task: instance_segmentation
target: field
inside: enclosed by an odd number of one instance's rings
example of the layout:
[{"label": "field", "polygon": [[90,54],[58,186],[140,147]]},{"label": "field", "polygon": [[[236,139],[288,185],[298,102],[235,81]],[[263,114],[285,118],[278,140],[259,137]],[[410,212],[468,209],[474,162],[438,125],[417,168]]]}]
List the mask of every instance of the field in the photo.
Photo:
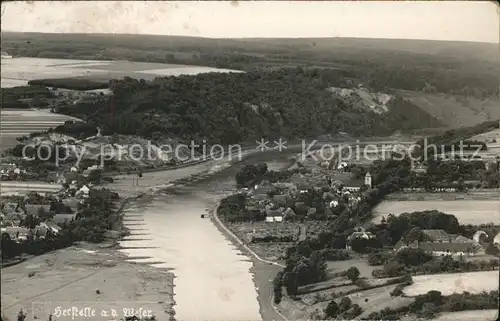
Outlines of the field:
[{"label": "field", "polygon": [[460,224],[470,224],[475,225],[483,223],[491,223],[500,224],[500,200],[455,200],[451,201],[437,200],[435,201],[384,201],[374,209],[374,222],[380,222],[382,217],[386,217],[390,214],[398,215],[402,213],[409,212],[431,210],[437,210],[448,214],[452,214],[456,216]]},{"label": "field", "polygon": [[[472,137],[469,139],[473,140],[482,141],[486,143],[487,143],[488,148],[492,147],[495,148],[498,143],[500,143],[500,129],[495,129]],[[492,144],[491,141],[496,139],[497,143],[497,144]]]},{"label": "field", "polygon": [[443,313],[438,317],[433,320],[440,321],[462,321],[460,320],[467,321],[476,320],[480,321],[493,320],[498,320],[498,311],[494,309],[487,310],[471,310],[467,311],[451,312]]},{"label": "field", "polygon": [[483,272],[455,273],[447,274],[423,275],[413,277],[413,284],[404,289],[404,293],[409,296],[414,296],[424,294],[432,290],[440,291],[444,295],[450,295],[454,293],[461,293],[465,292],[476,293],[480,293],[483,291],[491,291],[498,290],[499,278],[499,271],[485,271]]},{"label": "field", "polygon": [[473,200],[492,201],[490,200],[500,199],[500,189],[476,189],[476,190],[465,192],[452,192],[454,193],[445,192],[397,192],[387,195],[385,199],[387,201],[419,201],[423,202],[438,201],[445,201],[466,200],[470,201]]},{"label": "field", "polygon": [[369,266],[366,259],[349,259],[351,260],[339,261],[327,261],[327,268],[328,272],[332,273],[344,271],[348,269],[352,266],[355,266],[360,272],[360,277],[363,278],[371,279],[373,270],[380,267],[373,266]]},{"label": "field", "polygon": [[22,136],[28,135],[29,133],[43,131],[50,128],[54,128],[62,124],[67,120],[75,119],[73,117],[41,111],[27,110],[1,110],[0,113],[1,120],[0,121],[0,152],[5,150],[5,149],[14,147],[17,143],[16,138]]},{"label": "field", "polygon": [[151,80],[156,77],[169,76],[176,76],[184,74],[189,75],[211,72],[229,72],[233,70],[196,66],[154,63],[118,61],[79,60],[69,59],[34,58],[20,57],[22,58],[1,59],[2,77],[2,87],[8,87],[24,85],[30,80],[40,79],[63,78],[83,78],[106,82],[112,79],[120,79],[128,76],[134,78],[142,78],[146,80]]},{"label": "field", "polygon": [[500,118],[500,100],[491,98],[486,99],[482,99],[460,95],[436,93],[428,93],[400,90],[396,92],[430,114],[435,117],[446,126],[450,127],[471,126],[489,120]]},{"label": "field", "polygon": [[0,184],[0,196],[5,196],[17,194],[24,194],[33,191],[41,193],[53,193],[58,191],[62,188],[60,184],[54,184],[46,183],[35,181],[31,182],[17,181],[2,181]]}]

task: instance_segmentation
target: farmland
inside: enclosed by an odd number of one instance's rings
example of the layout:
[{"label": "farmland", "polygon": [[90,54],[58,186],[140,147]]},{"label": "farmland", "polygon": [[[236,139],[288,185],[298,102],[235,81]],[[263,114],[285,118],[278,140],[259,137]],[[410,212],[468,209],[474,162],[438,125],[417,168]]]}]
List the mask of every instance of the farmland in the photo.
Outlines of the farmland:
[{"label": "farmland", "polygon": [[75,119],[73,117],[41,111],[27,110],[1,110],[0,114],[1,118],[0,127],[1,125],[0,151],[14,147],[17,143],[16,138],[21,136],[28,135],[29,133],[42,131],[50,128],[54,128],[62,124],[67,120]]},{"label": "farmland", "polygon": [[500,223],[500,200],[457,200],[449,201],[438,200],[434,201],[384,201],[374,209],[374,221],[379,223],[382,217],[386,217],[390,214],[398,215],[402,213],[409,212],[407,213],[418,211],[435,210],[456,216],[460,224],[470,224],[474,225],[492,222],[498,224]]},{"label": "farmland", "polygon": [[33,191],[43,193],[53,193],[58,191],[62,188],[60,184],[52,184],[34,181],[32,182],[15,182],[17,181],[10,182],[6,182],[2,181],[0,184],[1,188],[1,196],[5,196],[9,195],[18,194],[28,193]]},{"label": "farmland", "polygon": [[482,272],[456,273],[447,274],[425,275],[417,276],[413,277],[413,284],[404,289],[404,293],[409,296],[414,296],[424,294],[431,290],[440,291],[444,295],[450,295],[454,293],[470,292],[471,293],[480,293],[483,291],[491,291],[498,290],[498,283],[499,275],[498,271],[486,271]]},{"label": "farmland", "polygon": [[467,311],[451,312],[443,313],[434,320],[439,321],[458,321],[465,320],[463,321],[476,320],[483,320],[481,321],[490,320],[498,320],[498,311],[494,309],[489,309],[487,310],[471,310]]}]

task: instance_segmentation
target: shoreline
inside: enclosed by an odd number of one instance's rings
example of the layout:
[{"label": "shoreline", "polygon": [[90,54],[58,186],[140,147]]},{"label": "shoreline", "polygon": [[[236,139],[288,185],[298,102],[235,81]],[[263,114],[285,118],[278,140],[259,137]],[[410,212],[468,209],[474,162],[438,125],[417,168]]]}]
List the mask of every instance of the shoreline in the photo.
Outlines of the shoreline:
[{"label": "shoreline", "polygon": [[218,215],[218,211],[220,204],[220,199],[216,206],[208,211],[209,217],[212,223],[222,234],[228,240],[254,263],[249,271],[252,275],[252,277],[257,294],[257,300],[259,304],[261,317],[263,321],[270,320],[277,320],[276,315],[283,320],[288,321],[288,319],[279,311],[274,303],[274,295],[272,281],[266,280],[264,277],[265,272],[272,272],[268,273],[274,278],[276,274],[277,268],[283,268],[284,266],[278,263],[262,259],[254,252],[241,240],[223,224]]}]

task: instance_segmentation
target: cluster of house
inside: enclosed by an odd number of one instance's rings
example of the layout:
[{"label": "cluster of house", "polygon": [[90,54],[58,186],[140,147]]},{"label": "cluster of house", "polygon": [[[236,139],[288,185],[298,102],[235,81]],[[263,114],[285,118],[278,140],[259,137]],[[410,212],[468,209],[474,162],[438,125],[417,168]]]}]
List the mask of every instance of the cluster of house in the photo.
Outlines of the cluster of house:
[{"label": "cluster of house", "polygon": [[81,102],[89,102],[96,101],[98,98],[111,96],[114,92],[110,89],[106,89],[84,90],[74,90],[59,88],[52,87],[47,89],[51,92],[57,97],[62,98],[73,101],[74,104]]},{"label": "cluster of house", "polygon": [[[398,252],[406,248],[421,249],[435,256],[471,256],[485,254],[483,246],[480,244],[481,236],[487,234],[483,231],[477,231],[471,240],[461,235],[455,234],[449,234],[440,229],[421,230],[425,240],[420,242],[417,240],[410,242],[406,242],[402,238],[394,247],[394,251]],[[364,239],[368,240],[376,237],[373,233],[365,231],[355,231],[346,239],[346,249],[350,250],[352,241],[355,239]],[[493,238],[493,244],[500,244],[500,233]]]},{"label": "cluster of house", "polygon": [[18,167],[16,164],[10,163],[12,164],[2,164],[0,171],[0,180],[4,181],[5,180],[15,180],[19,178],[19,177],[27,174],[27,171]]},{"label": "cluster of house", "polygon": [[[75,198],[70,198],[59,200],[70,209],[72,213],[55,214],[51,213],[51,206],[47,204],[39,204],[19,202],[7,202],[2,204],[1,213],[1,231],[2,235],[7,234],[10,239],[18,242],[32,238],[44,239],[49,231],[54,235],[57,235],[61,229],[60,224],[72,221],[76,218],[78,207],[82,200]],[[21,223],[29,216],[38,218],[40,222],[34,229],[27,228]],[[53,198],[57,201],[60,199],[56,196]]]},{"label": "cluster of house", "polygon": [[[414,241],[408,244],[401,240],[395,245],[394,250],[399,251],[405,248],[419,248],[431,253],[435,256],[443,256],[447,255],[456,256],[472,256],[480,254],[484,254],[484,249],[480,242],[481,231],[477,231],[472,240],[461,235],[447,233],[443,230],[439,229],[434,229],[432,230],[421,230],[424,236],[426,241],[421,242],[417,241]],[[497,243],[500,241],[500,237],[498,234],[494,239],[493,243]]]},{"label": "cluster of house", "polygon": [[[265,213],[267,222],[281,222],[295,219],[296,215],[292,208],[303,208],[308,217],[316,214],[317,208],[307,206],[298,200],[300,194],[307,193],[309,189],[313,189],[317,192],[323,192],[322,198],[325,204],[325,211],[327,216],[333,215],[332,210],[344,201],[351,208],[355,207],[361,199],[361,197],[358,192],[363,185],[371,188],[371,175],[367,173],[364,181],[360,181],[355,184],[345,185],[340,181],[335,181],[325,178],[325,185],[321,187],[314,186],[314,181],[318,180],[312,174],[297,174],[292,177],[290,183],[271,183],[268,181],[264,181],[245,192],[247,199],[246,210],[250,212],[256,212]],[[328,190],[324,190],[326,186]]]}]

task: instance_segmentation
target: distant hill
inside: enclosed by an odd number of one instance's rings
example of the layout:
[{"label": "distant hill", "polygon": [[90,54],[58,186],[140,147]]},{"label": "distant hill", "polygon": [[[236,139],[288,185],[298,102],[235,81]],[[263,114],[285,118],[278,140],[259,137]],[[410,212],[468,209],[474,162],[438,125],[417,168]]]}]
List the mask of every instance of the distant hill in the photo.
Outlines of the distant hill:
[{"label": "distant hill", "polygon": [[17,40],[62,42],[70,40],[77,42],[91,42],[97,44],[143,48],[146,46],[150,49],[163,49],[167,46],[173,46],[175,50],[208,48],[224,50],[223,49],[249,52],[253,50],[264,53],[273,53],[286,52],[292,49],[297,49],[316,52],[333,50],[347,53],[355,49],[369,50],[363,54],[370,54],[376,52],[398,52],[425,55],[432,55],[464,60],[474,60],[500,63],[499,44],[469,42],[397,39],[345,38],[241,38],[223,39],[180,36],[158,35],[103,34],[53,34],[10,32],[1,32],[2,42],[9,42]]},{"label": "distant hill", "polygon": [[[321,82],[325,88],[332,87],[352,88],[360,83],[371,91],[406,97],[413,107],[426,112],[420,114],[432,117],[422,127],[436,127],[436,120],[447,127],[468,125],[498,117],[497,107],[500,84],[500,62],[498,45],[485,43],[418,40],[345,38],[303,38],[291,39],[269,38],[218,39],[176,36],[106,34],[53,34],[2,32],[2,49],[14,56],[49,58],[104,60],[126,60],[178,64],[199,65],[256,72],[268,72],[285,68],[320,69],[332,71],[317,73],[318,81],[311,77],[311,82]],[[405,119],[407,129],[416,127]]]}]

